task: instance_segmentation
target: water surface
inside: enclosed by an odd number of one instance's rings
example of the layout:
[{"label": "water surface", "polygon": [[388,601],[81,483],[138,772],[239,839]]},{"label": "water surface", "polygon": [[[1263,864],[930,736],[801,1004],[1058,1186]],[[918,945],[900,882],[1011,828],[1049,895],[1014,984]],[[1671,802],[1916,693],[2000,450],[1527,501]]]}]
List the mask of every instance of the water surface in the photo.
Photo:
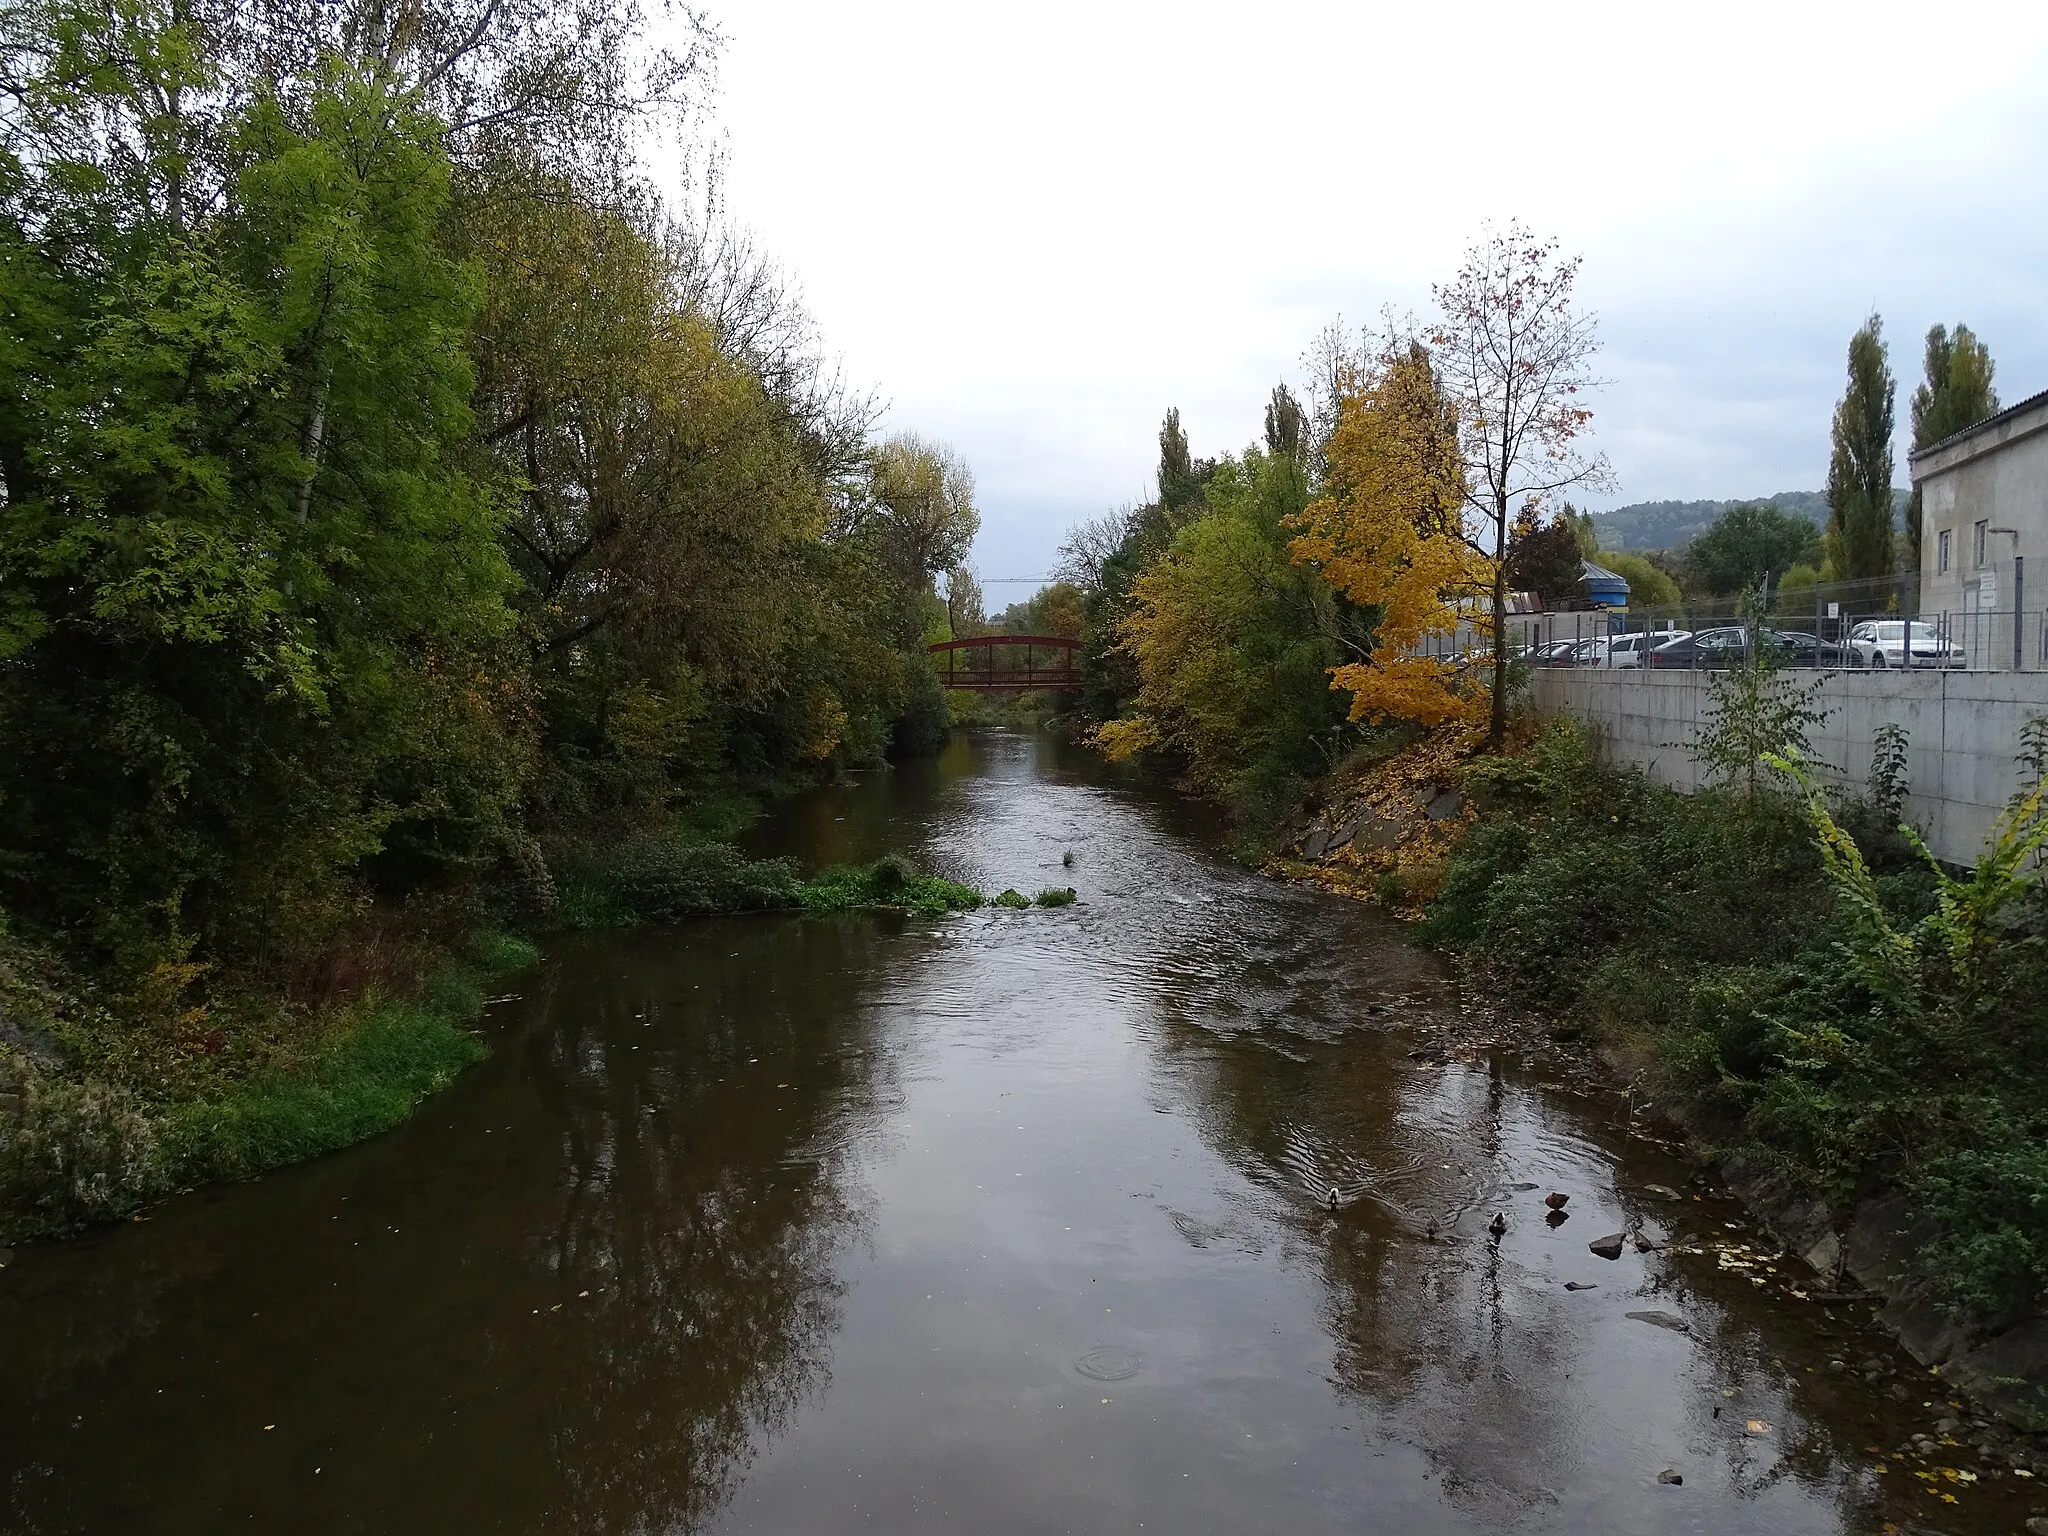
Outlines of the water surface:
[{"label": "water surface", "polygon": [[[0,1527],[13,1532],[1250,1532],[1837,1532],[2014,1530],[2033,1505],[2023,1484],[1966,1484],[1952,1506],[1882,1455],[1931,1417],[1855,1373],[1877,1342],[1710,1253],[1590,1254],[1587,1240],[1638,1222],[1650,1237],[1745,1242],[1740,1213],[1623,1125],[1617,1098],[1567,1089],[1543,1063],[1418,1059],[1416,1030],[1460,1007],[1446,974],[1373,910],[1240,872],[1216,857],[1202,816],[1042,737],[986,731],[957,740],[943,757],[803,798],[758,830],[759,848],[829,863],[897,848],[986,890],[1075,885],[1078,906],[939,919],[751,917],[562,943],[490,1013],[494,1058],[392,1136],[252,1185],[201,1192],[82,1242],[22,1251],[0,1277]],[[1542,1195],[1569,1192],[1569,1221],[1547,1225]]]}]

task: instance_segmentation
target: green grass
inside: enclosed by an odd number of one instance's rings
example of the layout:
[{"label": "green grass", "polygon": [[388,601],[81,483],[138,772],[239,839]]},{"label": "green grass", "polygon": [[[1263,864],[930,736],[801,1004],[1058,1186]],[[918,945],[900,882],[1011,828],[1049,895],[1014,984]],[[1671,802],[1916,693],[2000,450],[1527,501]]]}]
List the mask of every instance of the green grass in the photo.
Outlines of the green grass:
[{"label": "green grass", "polygon": [[1071,905],[1078,901],[1077,892],[1072,888],[1048,888],[1039,891],[1033,900],[1035,905],[1042,908],[1053,908]]},{"label": "green grass", "polygon": [[23,1236],[57,1233],[123,1215],[148,1199],[206,1181],[248,1178],[349,1145],[399,1125],[428,1097],[487,1055],[486,1046],[468,1028],[481,1013],[489,981],[537,961],[536,946],[511,934],[481,931],[431,975],[413,999],[366,999],[325,1019],[318,1037],[239,1078],[216,1076],[195,1092],[166,1091],[163,1079],[117,1054],[62,1072],[0,1055],[14,1102],[0,1118],[0,1231]]},{"label": "green grass", "polygon": [[452,1016],[431,1006],[386,1002],[371,1009],[362,1023],[343,1033],[302,1071],[255,1078],[217,1099],[176,1106],[165,1118],[161,1133],[164,1185],[177,1188],[220,1179],[245,1179],[346,1146],[391,1129],[409,1117],[425,1097],[441,1089],[488,1054],[485,1046]]}]

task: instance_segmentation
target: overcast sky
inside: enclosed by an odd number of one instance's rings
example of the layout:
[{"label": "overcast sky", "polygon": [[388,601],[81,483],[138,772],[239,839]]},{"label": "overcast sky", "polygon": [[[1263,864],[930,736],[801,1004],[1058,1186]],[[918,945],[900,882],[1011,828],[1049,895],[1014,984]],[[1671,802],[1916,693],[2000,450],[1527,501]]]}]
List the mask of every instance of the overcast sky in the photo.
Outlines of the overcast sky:
[{"label": "overcast sky", "polygon": [[[886,424],[951,441],[975,467],[985,521],[975,560],[985,579],[1041,574],[1071,521],[1147,495],[1161,414],[1178,404],[1198,454],[1235,450],[1258,436],[1265,396],[1332,317],[1365,323],[1387,305],[1422,312],[1485,221],[1517,218],[1586,257],[1581,292],[1604,338],[1596,430],[1620,483],[1599,505],[1820,488],[1849,334],[1874,306],[1883,316],[1900,380],[1901,484],[1908,401],[1928,325],[1965,321],[1990,343],[2007,404],[2048,387],[2048,5],[1748,5],[1116,4],[711,0],[726,45],[711,122],[726,159],[726,206],[795,276],[834,353],[890,403]],[[1030,590],[992,585],[992,607]]]}]

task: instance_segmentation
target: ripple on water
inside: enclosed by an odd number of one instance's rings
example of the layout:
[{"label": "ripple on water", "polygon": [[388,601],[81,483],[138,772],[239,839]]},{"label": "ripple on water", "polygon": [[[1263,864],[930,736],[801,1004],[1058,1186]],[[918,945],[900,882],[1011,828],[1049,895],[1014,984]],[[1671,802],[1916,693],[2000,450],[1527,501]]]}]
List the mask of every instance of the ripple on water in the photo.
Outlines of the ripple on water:
[{"label": "ripple on water", "polygon": [[1115,1382],[1125,1380],[1137,1374],[1144,1361],[1138,1352],[1117,1346],[1101,1346],[1085,1352],[1074,1361],[1074,1368],[1085,1377],[1098,1382]]}]

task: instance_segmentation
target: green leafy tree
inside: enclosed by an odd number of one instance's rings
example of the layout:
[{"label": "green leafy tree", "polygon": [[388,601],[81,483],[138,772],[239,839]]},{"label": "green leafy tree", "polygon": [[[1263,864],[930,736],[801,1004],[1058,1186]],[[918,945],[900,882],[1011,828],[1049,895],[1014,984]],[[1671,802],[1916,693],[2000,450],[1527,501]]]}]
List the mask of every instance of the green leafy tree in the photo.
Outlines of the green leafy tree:
[{"label": "green leafy tree", "polygon": [[1565,502],[1560,518],[1573,529],[1582,558],[1602,563],[1599,556],[1599,537],[1590,512],[1575,508],[1570,502]]},{"label": "green leafy tree", "polygon": [[1283,383],[1275,386],[1265,412],[1265,445],[1267,455],[1301,461],[1309,448],[1309,425],[1306,412]]},{"label": "green leafy tree", "polygon": [[1848,385],[1835,413],[1832,428],[1832,453],[1826,491],[1829,513],[1825,542],[1827,557],[1839,579],[1865,581],[1889,578],[1893,568],[1893,446],[1895,390],[1880,318],[1874,313],[1851,339],[1848,351]]},{"label": "green leafy tree", "polygon": [[1158,750],[1185,763],[1193,783],[1244,813],[1259,814],[1290,797],[1302,778],[1327,764],[1322,752],[1345,717],[1343,698],[1330,687],[1329,670],[1342,656],[1334,596],[1316,574],[1289,559],[1287,521],[1308,505],[1305,469],[1296,459],[1252,450],[1214,465],[1205,488],[1209,511],[1175,533],[1164,552],[1137,578],[1120,638],[1138,676],[1134,711],[1102,727],[1099,740],[1113,758]]},{"label": "green leafy tree", "polygon": [[1629,601],[1632,609],[1675,607],[1682,597],[1677,582],[1641,553],[1618,551],[1599,551],[1590,557],[1594,562],[1622,576],[1629,584]]},{"label": "green leafy tree", "polygon": [[1795,565],[1817,563],[1822,554],[1821,535],[1811,522],[1768,505],[1748,504],[1729,508],[1687,546],[1684,559],[1689,579],[1698,590],[1715,595],[1735,595],[1778,578]]},{"label": "green leafy tree", "polygon": [[1176,406],[1167,412],[1159,435],[1158,502],[1171,520],[1188,513],[1202,501],[1204,486],[1217,467],[1216,461],[1194,458]]},{"label": "green leafy tree", "polygon": [[[1994,415],[2000,407],[1993,385],[1994,365],[1987,348],[1965,325],[1958,324],[1952,333],[1938,323],[1927,333],[1924,355],[1924,380],[1916,389],[1910,405],[1914,451],[1925,449]],[[1921,555],[1923,514],[1921,492],[1916,485],[1908,505],[1907,521],[1912,567],[1918,571]]]},{"label": "green leafy tree", "polygon": [[350,910],[354,871],[403,840],[428,864],[477,856],[502,825],[521,756],[504,738],[509,703],[494,659],[509,621],[498,499],[464,467],[473,381],[464,342],[477,297],[473,276],[441,248],[450,179],[441,128],[387,81],[335,62],[293,94],[260,94],[210,126],[212,194],[198,200],[188,137],[165,125],[166,106],[210,78],[191,24],[124,12],[66,17],[52,70],[25,83],[6,189],[9,309],[40,318],[16,330],[0,382],[0,463],[7,480],[0,576],[8,607],[0,682],[0,730],[13,745],[0,768],[0,877],[11,905],[136,970],[181,957],[194,941],[249,956],[330,928]]}]

